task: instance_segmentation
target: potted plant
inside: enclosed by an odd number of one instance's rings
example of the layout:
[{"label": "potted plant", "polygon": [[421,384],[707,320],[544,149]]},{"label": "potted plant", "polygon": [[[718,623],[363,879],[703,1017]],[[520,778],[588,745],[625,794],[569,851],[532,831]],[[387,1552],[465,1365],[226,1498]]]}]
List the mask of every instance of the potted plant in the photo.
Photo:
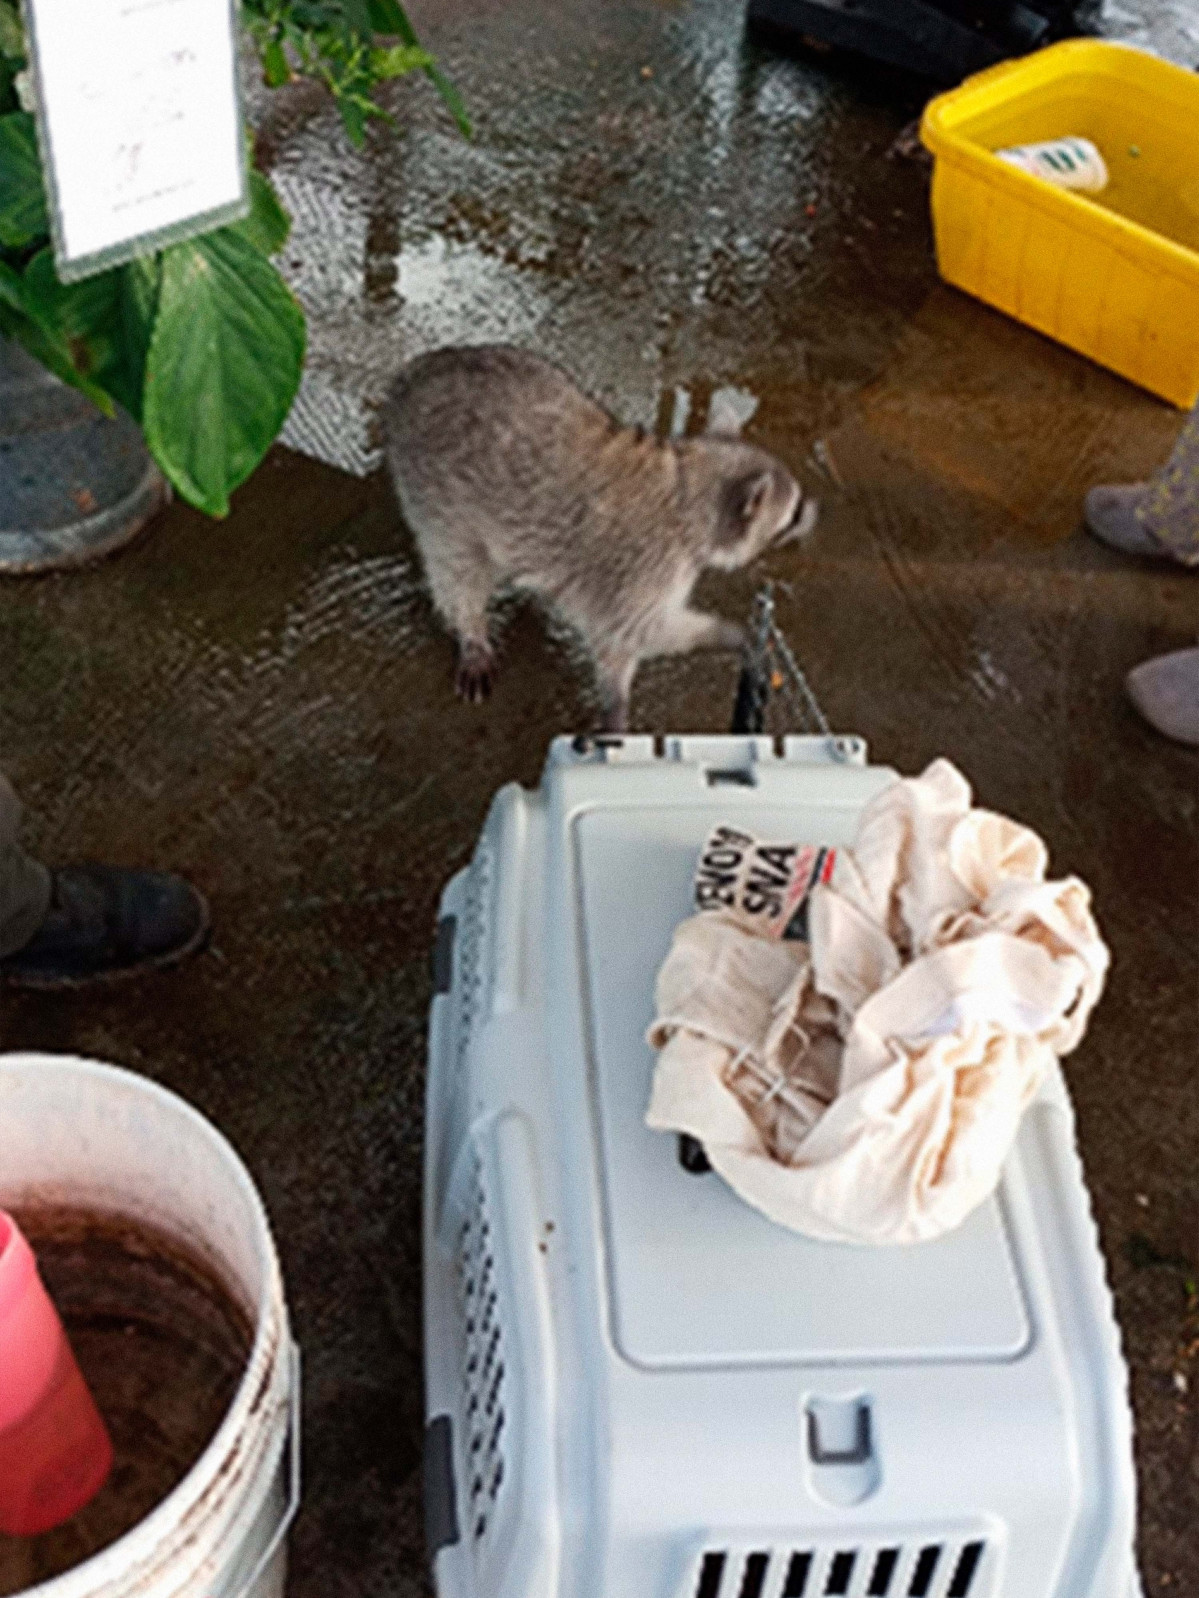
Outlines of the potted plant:
[{"label": "potted plant", "polygon": [[[7,337],[111,419],[131,418],[161,473],[183,500],[216,517],[227,513],[230,493],[254,470],[284,424],[300,380],[305,348],[304,314],[270,259],[287,238],[290,222],[267,177],[249,172],[250,214],[241,220],[65,286],[55,273],[23,28],[13,0],[0,0],[0,351]],[[419,41],[399,0],[242,0],[241,13],[270,87],[302,75],[323,82],[338,106],[347,136],[360,147],[370,118],[391,119],[375,97],[380,84],[417,69],[426,73],[464,133],[470,130],[460,98]],[[29,386],[27,361],[17,376]]]}]

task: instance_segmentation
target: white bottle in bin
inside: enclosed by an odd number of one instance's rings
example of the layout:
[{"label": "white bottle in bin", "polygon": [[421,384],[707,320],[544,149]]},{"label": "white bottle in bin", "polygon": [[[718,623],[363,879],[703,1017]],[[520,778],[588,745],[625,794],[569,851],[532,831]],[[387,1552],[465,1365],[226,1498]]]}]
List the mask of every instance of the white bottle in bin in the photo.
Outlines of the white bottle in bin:
[{"label": "white bottle in bin", "polygon": [[1085,138],[1071,136],[1044,142],[1010,147],[995,152],[1000,160],[1062,188],[1075,191],[1097,193],[1105,189],[1109,181],[1109,173],[1102,154],[1093,142]]}]

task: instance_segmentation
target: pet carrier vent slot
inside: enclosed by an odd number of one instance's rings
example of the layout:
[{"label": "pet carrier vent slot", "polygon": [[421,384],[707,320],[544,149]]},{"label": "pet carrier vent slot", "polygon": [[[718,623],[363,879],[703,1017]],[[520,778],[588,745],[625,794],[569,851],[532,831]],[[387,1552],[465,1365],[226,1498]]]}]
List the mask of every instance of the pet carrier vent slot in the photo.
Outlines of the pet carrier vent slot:
[{"label": "pet carrier vent slot", "polygon": [[723,1577],[727,1556],[724,1552],[707,1552],[703,1559],[696,1591],[696,1598],[718,1598]]},{"label": "pet carrier vent slot", "polygon": [[962,1550],[945,1598],[968,1598],[975,1575],[979,1567],[986,1545],[979,1540],[965,1545]]},{"label": "pet carrier vent slot", "polygon": [[504,1438],[505,1425],[504,1390],[505,1369],[496,1267],[481,1168],[476,1165],[470,1203],[459,1233],[459,1279],[465,1337],[463,1356],[469,1490],[469,1523],[476,1541],[484,1537],[505,1477]]},{"label": "pet carrier vent slot", "polygon": [[922,1549],[916,1564],[908,1591],[911,1598],[927,1598],[942,1551],[941,1545],[930,1545]]},{"label": "pet carrier vent slot", "polygon": [[825,1589],[826,1594],[833,1598],[839,1598],[848,1593],[856,1561],[856,1551],[838,1551],[832,1561]]},{"label": "pet carrier vent slot", "polygon": [[805,1551],[791,1554],[783,1590],[782,1598],[804,1598],[813,1559],[811,1552]]},{"label": "pet carrier vent slot", "polygon": [[740,1589],[739,1598],[761,1598],[769,1565],[770,1555],[766,1552],[755,1552],[748,1556]]},{"label": "pet carrier vent slot", "polygon": [[987,1544],[982,1539],[961,1543],[955,1540],[934,1544],[869,1544],[855,1548],[811,1547],[806,1549],[708,1550],[703,1556],[690,1598],[765,1598],[766,1593],[782,1598],[848,1598],[851,1593],[866,1598],[935,1598],[971,1598],[982,1567]]},{"label": "pet carrier vent slot", "polygon": [[877,1555],[867,1590],[868,1598],[887,1598],[891,1588],[891,1583],[899,1560],[901,1549],[892,1547],[880,1550]]},{"label": "pet carrier vent slot", "polygon": [[458,950],[461,983],[455,1061],[457,1073],[461,1075],[466,1055],[482,1002],[484,982],[483,960],[492,874],[492,851],[485,841],[480,843],[468,873]]}]

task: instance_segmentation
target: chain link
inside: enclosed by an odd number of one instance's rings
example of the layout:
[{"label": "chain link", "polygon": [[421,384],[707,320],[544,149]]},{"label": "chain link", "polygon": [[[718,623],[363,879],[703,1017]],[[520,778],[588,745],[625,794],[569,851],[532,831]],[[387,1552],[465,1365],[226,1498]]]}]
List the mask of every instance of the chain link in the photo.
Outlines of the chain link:
[{"label": "chain link", "polygon": [[838,760],[845,758],[840,741],[835,738],[821,706],[776,619],[775,582],[767,582],[755,597],[751,627],[751,640],[746,678],[739,695],[739,713],[757,726],[752,730],[763,730],[772,694],[781,696],[786,717],[793,729],[805,734],[815,732],[828,740],[831,754]]}]

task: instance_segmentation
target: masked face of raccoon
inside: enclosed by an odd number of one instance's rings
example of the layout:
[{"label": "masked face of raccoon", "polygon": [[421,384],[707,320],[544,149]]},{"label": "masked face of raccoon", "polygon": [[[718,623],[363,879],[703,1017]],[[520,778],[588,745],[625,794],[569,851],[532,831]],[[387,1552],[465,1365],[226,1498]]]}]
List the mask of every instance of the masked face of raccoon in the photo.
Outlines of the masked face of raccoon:
[{"label": "masked face of raccoon", "polygon": [[816,501],[805,496],[799,484],[784,466],[755,450],[756,460],[745,462],[749,470],[741,470],[726,479],[721,488],[716,535],[708,564],[720,570],[736,570],[746,565],[768,550],[806,535],[814,526],[819,509]]}]

